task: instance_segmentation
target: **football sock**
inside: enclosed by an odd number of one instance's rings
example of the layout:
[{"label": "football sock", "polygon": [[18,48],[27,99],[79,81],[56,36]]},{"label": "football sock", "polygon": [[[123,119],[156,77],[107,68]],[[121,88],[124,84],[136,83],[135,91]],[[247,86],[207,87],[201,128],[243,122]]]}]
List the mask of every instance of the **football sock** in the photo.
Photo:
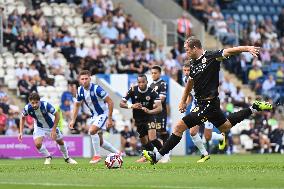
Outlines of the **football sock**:
[{"label": "football sock", "polygon": [[147,142],[149,143],[143,145],[143,146],[145,149],[145,150],[149,151],[153,151],[154,149],[154,147],[152,143],[151,142]]},{"label": "football sock", "polygon": [[64,158],[65,159],[69,158],[69,156],[66,144],[64,143],[63,145],[59,145],[59,148]]},{"label": "football sock", "polygon": [[51,156],[49,152],[46,148],[45,145],[42,144],[41,148],[39,149],[38,150],[38,151],[42,156],[47,157]]},{"label": "football sock", "polygon": [[167,133],[162,134],[160,135],[160,139],[164,142],[162,143],[165,144],[169,137],[169,134]]},{"label": "football sock", "polygon": [[215,140],[222,141],[224,138],[225,137],[221,134],[214,132],[212,132],[212,138],[210,139]]},{"label": "football sock", "polygon": [[95,135],[91,135],[91,138],[94,151],[94,156],[100,156],[100,139],[98,134],[93,134]]},{"label": "football sock", "polygon": [[159,151],[159,153],[163,156],[171,151],[180,141],[182,137],[180,137],[174,134],[172,134],[165,144],[163,146]]},{"label": "football sock", "polygon": [[230,122],[233,125],[231,126],[235,126],[238,122],[239,123],[250,116],[252,114],[252,110],[250,108],[246,108],[246,109],[241,110],[237,112],[231,113],[227,118]]},{"label": "football sock", "polygon": [[159,151],[162,147],[162,146],[161,142],[157,139],[151,141],[152,145],[158,149]]},{"label": "football sock", "polygon": [[112,144],[105,140],[103,140],[103,143],[101,147],[104,148],[104,149],[109,151],[110,152],[115,153],[119,153],[119,150],[115,148]]},{"label": "football sock", "polygon": [[195,145],[199,150],[201,154],[205,156],[209,154],[208,153],[199,134],[197,133],[196,135],[192,136],[191,135],[192,140]]}]

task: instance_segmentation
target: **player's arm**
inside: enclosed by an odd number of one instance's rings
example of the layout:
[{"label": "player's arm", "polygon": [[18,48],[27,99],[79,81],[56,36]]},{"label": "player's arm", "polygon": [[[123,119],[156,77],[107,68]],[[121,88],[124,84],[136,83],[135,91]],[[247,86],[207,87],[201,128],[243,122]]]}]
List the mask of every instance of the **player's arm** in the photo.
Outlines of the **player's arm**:
[{"label": "player's arm", "polygon": [[79,109],[82,103],[81,101],[75,101],[74,104],[72,115],[71,120],[69,126],[69,128],[73,129],[74,127],[75,122],[79,111]]},{"label": "player's arm", "polygon": [[18,139],[21,143],[22,142],[23,134],[23,130],[26,119],[26,116],[22,115],[20,119],[19,128],[20,126],[19,131]]},{"label": "player's arm", "polygon": [[122,108],[129,109],[141,109],[142,107],[141,103],[129,104],[126,102],[133,96],[134,88],[133,86],[132,86],[127,93],[125,97],[123,97],[120,103],[120,107]]},{"label": "player's arm", "polygon": [[109,96],[106,96],[105,99],[104,99],[108,106],[109,111],[108,114],[107,128],[109,128],[113,126],[112,117],[114,104],[112,100]]},{"label": "player's arm", "polygon": [[188,96],[189,96],[189,94],[191,91],[193,87],[194,81],[193,83],[193,79],[189,78],[188,79],[188,80],[186,84],[185,89],[184,89],[181,101],[179,104],[179,111],[182,112],[182,113],[186,111],[186,108],[187,104],[186,104]]},{"label": "player's arm", "polygon": [[238,47],[227,48],[223,50],[223,57],[228,57],[232,55],[239,54],[243,52],[248,52],[254,56],[255,57],[257,57],[259,53],[260,49],[260,47],[250,46],[236,46]]},{"label": "player's arm", "polygon": [[150,110],[146,108],[144,110],[144,107],[142,108],[146,113],[151,114],[157,114],[161,112],[162,112],[162,105],[161,100],[155,100],[154,103],[153,107],[155,107],[151,110]]},{"label": "player's arm", "polygon": [[188,106],[192,101],[192,95],[188,95],[188,97],[186,101],[186,105]]},{"label": "player's arm", "polygon": [[55,118],[54,119],[54,124],[52,128],[51,137],[53,140],[56,140],[57,136],[56,137],[57,133],[56,135],[56,129],[59,122],[60,116],[60,114],[57,110],[54,114]]}]

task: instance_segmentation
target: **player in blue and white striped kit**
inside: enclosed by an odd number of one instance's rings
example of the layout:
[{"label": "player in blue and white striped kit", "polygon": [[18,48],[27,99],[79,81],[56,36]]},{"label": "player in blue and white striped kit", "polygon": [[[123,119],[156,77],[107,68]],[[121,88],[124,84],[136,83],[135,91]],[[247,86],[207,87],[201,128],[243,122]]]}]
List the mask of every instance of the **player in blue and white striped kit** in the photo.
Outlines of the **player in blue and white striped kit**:
[{"label": "player in blue and white striped kit", "polygon": [[56,141],[63,156],[66,162],[70,164],[77,164],[76,161],[69,157],[67,148],[63,140],[62,134],[57,126],[58,124],[60,115],[51,104],[45,101],[40,101],[40,96],[36,93],[31,93],[29,97],[29,103],[27,104],[22,112],[22,115],[20,121],[20,130],[18,138],[20,142],[22,142],[23,134],[23,130],[25,122],[26,116],[30,115],[34,120],[34,128],[33,137],[35,145],[41,155],[42,155],[46,158],[44,164],[50,164],[52,158],[46,147],[42,144],[44,137],[49,136]]},{"label": "player in blue and white striped kit", "polygon": [[[113,110],[113,100],[109,97],[108,93],[103,90],[100,86],[93,83],[91,83],[91,75],[88,70],[84,70],[79,73],[79,80],[80,86],[77,91],[77,98],[74,107],[72,119],[69,125],[70,128],[74,128],[75,123],[79,109],[82,103],[88,108],[91,114],[91,120],[89,124],[90,125],[89,132],[91,136],[93,146],[94,150],[94,156],[90,163],[98,163],[101,159],[99,152],[100,146],[100,139],[98,133],[99,131],[104,130],[113,126],[112,116]],[[112,152],[118,153],[120,152],[111,145],[111,144],[106,141],[104,141],[103,147],[108,150]]]},{"label": "player in blue and white striped kit", "polygon": [[[201,159],[196,162],[201,163],[202,163],[206,161],[211,158],[210,157],[209,154],[205,147],[201,138],[199,134],[199,127],[197,124],[197,126],[190,128],[190,133],[192,140],[195,145],[199,150],[201,154]],[[215,139],[220,141],[224,143],[224,144],[221,149],[220,145],[219,148],[220,150],[224,149],[225,145],[225,138],[224,134],[219,134],[215,132],[212,132],[213,126],[214,125],[210,122],[207,121],[203,123],[205,128],[204,133],[205,139],[208,141],[212,139]],[[188,80],[190,71],[190,64],[186,63],[183,67],[183,72],[184,76],[183,80],[184,84],[186,84]],[[187,104],[191,104],[191,106],[189,112],[195,111],[196,105],[196,99],[195,99],[193,94],[191,93],[187,100]]]}]

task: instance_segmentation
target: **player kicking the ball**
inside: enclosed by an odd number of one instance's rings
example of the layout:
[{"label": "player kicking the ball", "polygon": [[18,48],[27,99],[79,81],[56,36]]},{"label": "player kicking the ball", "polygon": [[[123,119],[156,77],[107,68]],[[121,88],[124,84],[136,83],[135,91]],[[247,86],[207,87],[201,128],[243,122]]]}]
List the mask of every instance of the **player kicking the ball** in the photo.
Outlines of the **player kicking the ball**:
[{"label": "player kicking the ball", "polygon": [[25,107],[22,114],[20,121],[20,129],[18,139],[21,143],[23,136],[23,130],[26,118],[29,115],[34,118],[35,123],[34,126],[33,138],[37,149],[40,154],[46,158],[44,164],[51,164],[52,157],[46,148],[42,143],[45,136],[51,136],[52,139],[56,141],[62,154],[64,158],[66,163],[73,164],[77,164],[76,161],[69,157],[67,148],[63,140],[63,136],[57,126],[59,119],[59,114],[51,104],[47,102],[40,100],[40,96],[36,93],[31,93],[29,97],[29,103]]},{"label": "player kicking the ball", "polygon": [[183,133],[187,128],[191,128],[197,125],[199,125],[207,121],[207,120],[217,127],[222,133],[227,131],[238,123],[247,118],[256,111],[272,110],[272,105],[268,103],[259,101],[255,101],[251,107],[239,111],[231,114],[227,118],[220,108],[220,100],[218,97],[219,75],[220,67],[220,61],[224,58],[243,52],[248,52],[256,57],[259,53],[259,48],[252,46],[241,46],[215,51],[205,51],[202,47],[200,40],[194,37],[190,37],[185,42],[184,47],[188,57],[190,59],[190,70],[189,79],[187,82],[181,101],[179,105],[179,110],[184,113],[186,109],[186,101],[190,92],[194,87],[195,95],[197,103],[196,110],[191,112],[176,123],[174,127],[172,135],[170,137],[160,150],[157,153],[150,151],[143,150],[143,156],[153,164],[157,163],[161,158],[171,150],[180,142]]}]

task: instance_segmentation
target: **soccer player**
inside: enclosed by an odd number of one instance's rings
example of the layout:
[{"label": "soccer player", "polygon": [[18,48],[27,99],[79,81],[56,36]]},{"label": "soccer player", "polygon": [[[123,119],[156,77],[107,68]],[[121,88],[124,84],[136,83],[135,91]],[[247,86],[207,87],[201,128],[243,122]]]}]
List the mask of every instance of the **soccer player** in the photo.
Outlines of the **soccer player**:
[{"label": "soccer player", "polygon": [[[169,136],[169,134],[167,131],[167,107],[166,103],[167,93],[167,84],[161,77],[161,72],[162,70],[160,66],[156,65],[151,68],[151,74],[153,81],[150,86],[150,88],[154,89],[154,91],[158,93],[160,100],[161,98],[162,106],[162,112],[155,115],[155,119],[157,132],[158,136],[163,142],[163,144],[166,142]],[[162,163],[166,163],[170,161],[170,157],[168,152],[160,161]]]},{"label": "soccer player", "polygon": [[[91,73],[87,70],[82,70],[79,74],[79,82],[81,86],[78,87],[77,94],[77,98],[74,105],[73,114],[72,119],[69,125],[70,128],[73,129],[78,113],[80,107],[83,102],[90,112],[92,117],[90,123],[89,133],[91,137],[94,150],[94,155],[92,159],[89,163],[93,164],[97,163],[102,159],[99,152],[100,146],[101,141],[98,133],[102,130],[104,130],[113,126],[112,116],[113,110],[113,100],[109,97],[108,93],[104,91],[102,87],[91,82]],[[105,149],[111,150],[115,149],[110,143],[104,142]],[[114,150],[114,152],[118,152],[118,150]]]},{"label": "soccer player", "polygon": [[257,57],[260,48],[252,46],[241,46],[214,51],[205,51],[202,47],[200,40],[194,37],[189,37],[185,42],[184,46],[187,56],[191,59],[190,64],[190,76],[188,80],[179,105],[179,110],[183,113],[186,109],[186,101],[191,90],[194,88],[197,105],[194,111],[191,112],[176,123],[174,127],[172,135],[170,137],[160,150],[157,153],[150,151],[143,150],[143,156],[153,164],[157,163],[161,158],[171,150],[180,142],[183,133],[187,128],[191,128],[197,125],[200,125],[208,120],[216,126],[221,132],[225,132],[235,125],[248,117],[255,112],[259,111],[270,110],[272,109],[272,105],[268,103],[260,101],[255,101],[251,107],[247,108],[231,114],[227,118],[220,108],[220,101],[218,97],[219,76],[220,66],[220,61],[224,58],[243,52],[248,52]]},{"label": "soccer player", "polygon": [[[199,150],[201,154],[201,158],[196,162],[198,163],[202,163],[210,159],[210,156],[204,145],[202,140],[199,134],[199,127],[198,125],[191,128],[190,129],[190,133],[192,140],[195,145]],[[212,132],[213,126],[213,124],[207,121],[204,123],[205,131],[204,129],[204,134],[206,141],[213,139],[219,140],[219,149],[222,150],[224,149],[226,144],[225,140],[225,136],[222,132],[222,134],[215,133],[217,132]],[[187,99],[187,105],[191,105],[190,108],[189,112],[191,112],[195,110],[196,106],[196,100],[194,97],[194,93],[192,90],[191,92]],[[187,82],[189,77],[190,69],[190,65],[189,63],[185,63],[183,67],[183,72],[184,76],[183,81],[185,86]]]},{"label": "soccer player", "polygon": [[45,161],[44,164],[51,164],[52,157],[46,148],[42,143],[45,136],[50,135],[52,139],[56,141],[62,154],[64,158],[66,163],[73,164],[77,164],[76,161],[69,157],[67,148],[63,140],[63,137],[61,132],[57,126],[59,119],[59,114],[51,104],[45,101],[40,101],[40,97],[37,93],[33,92],[28,98],[29,102],[25,107],[22,114],[20,121],[20,129],[18,139],[21,143],[23,136],[23,130],[26,118],[29,115],[34,118],[35,123],[34,128],[33,138],[37,149],[39,153],[45,157]]},{"label": "soccer player", "polygon": [[[131,87],[127,93],[125,97],[123,97],[120,103],[121,108],[129,109],[133,109],[133,117],[135,121],[141,142],[143,146],[147,151],[151,151],[158,150],[162,147],[162,145],[156,136],[156,128],[155,119],[154,115],[162,111],[162,106],[161,101],[158,94],[151,88],[147,86],[148,81],[146,75],[142,74],[137,77],[138,85]],[[132,104],[127,104],[127,100],[131,99]]]}]

